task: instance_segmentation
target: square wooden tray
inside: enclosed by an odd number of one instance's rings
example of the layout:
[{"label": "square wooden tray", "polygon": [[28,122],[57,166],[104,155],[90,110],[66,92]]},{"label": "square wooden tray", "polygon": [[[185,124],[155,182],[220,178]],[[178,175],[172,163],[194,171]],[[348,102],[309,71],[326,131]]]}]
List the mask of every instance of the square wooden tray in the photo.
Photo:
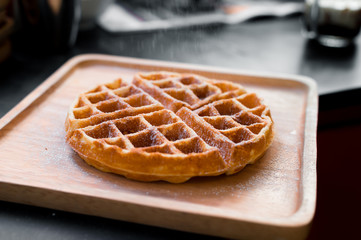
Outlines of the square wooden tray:
[{"label": "square wooden tray", "polygon": [[[316,191],[316,148],[317,98],[316,84],[310,79],[298,76],[248,72],[193,65],[101,55],[81,55],[70,60],[23,100],[0,120],[0,199],[4,200],[62,210],[199,233],[230,238],[261,239],[278,238],[305,239],[315,211]],[[64,122],[69,106],[79,93],[90,89],[100,83],[112,81],[119,77],[131,80],[133,74],[140,71],[155,71],[158,70],[191,72],[218,79],[222,79],[241,83],[250,92],[256,92],[270,106],[275,125],[275,139],[265,156],[253,165],[249,165],[237,175],[193,179],[183,184],[172,184],[164,182],[144,183],[128,180],[123,177],[99,171],[87,165],[65,142]]]}]

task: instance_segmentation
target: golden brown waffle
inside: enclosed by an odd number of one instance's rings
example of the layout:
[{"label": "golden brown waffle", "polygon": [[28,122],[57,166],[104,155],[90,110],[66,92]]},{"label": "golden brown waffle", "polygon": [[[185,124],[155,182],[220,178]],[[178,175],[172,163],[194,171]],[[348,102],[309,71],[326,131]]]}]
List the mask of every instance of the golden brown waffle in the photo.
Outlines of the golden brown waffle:
[{"label": "golden brown waffle", "polygon": [[194,176],[216,176],[224,173],[231,174],[237,172],[260,157],[269,146],[273,138],[272,121],[269,110],[255,94],[246,92],[242,86],[224,81],[217,81],[194,75],[163,72],[146,73],[134,76],[133,84],[128,84],[119,79],[111,83],[101,85],[92,90],[80,95],[70,108],[66,122],[67,140],[74,150],[88,163],[103,171],[117,173],[132,179],[143,181],[151,181],[162,180],[177,183],[183,182]]},{"label": "golden brown waffle", "polygon": [[94,89],[79,95],[78,99],[73,103],[68,114],[66,125],[67,137],[71,136],[74,130],[88,126],[98,124],[108,120],[117,119],[129,116],[139,115],[138,114],[151,112],[163,109],[164,107],[157,101],[137,87],[127,84],[122,79],[118,79],[113,82],[99,86]]},{"label": "golden brown waffle", "polygon": [[220,99],[226,99],[241,95],[247,92],[245,90],[242,86],[230,82],[211,80],[201,76],[192,74],[182,74],[166,72],[150,72],[152,73],[141,74],[137,74],[134,79],[133,83],[137,86],[141,88],[163,104],[166,108],[175,112],[181,108],[186,107],[192,109],[192,110],[197,109],[202,106]]},{"label": "golden brown waffle", "polygon": [[180,109],[177,114],[187,125],[196,131],[196,133],[210,145],[216,147],[226,162],[227,166],[226,174],[232,174],[237,172],[244,168],[247,164],[255,162],[264,153],[271,143],[273,137],[272,122],[269,109],[264,106],[259,100],[255,94],[245,94],[240,97],[213,102],[195,111],[184,108]]}]

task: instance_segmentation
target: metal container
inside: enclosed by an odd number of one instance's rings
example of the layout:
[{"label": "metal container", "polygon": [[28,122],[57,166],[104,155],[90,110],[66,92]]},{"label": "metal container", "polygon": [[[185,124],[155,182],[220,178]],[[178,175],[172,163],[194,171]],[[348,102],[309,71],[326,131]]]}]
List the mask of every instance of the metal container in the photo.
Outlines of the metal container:
[{"label": "metal container", "polygon": [[355,38],[360,33],[361,19],[361,0],[305,0],[305,8],[304,19],[307,36],[312,39],[316,39],[320,44],[331,47],[346,47],[352,44]]}]

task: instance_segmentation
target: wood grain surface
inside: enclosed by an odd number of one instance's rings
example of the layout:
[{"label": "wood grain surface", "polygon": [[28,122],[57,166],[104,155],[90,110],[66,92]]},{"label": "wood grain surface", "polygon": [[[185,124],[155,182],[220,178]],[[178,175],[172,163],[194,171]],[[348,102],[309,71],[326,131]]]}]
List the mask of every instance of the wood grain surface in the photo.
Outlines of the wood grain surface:
[{"label": "wood grain surface", "polygon": [[[268,234],[291,239],[302,239],[307,236],[308,228],[314,214],[316,197],[316,151],[317,93],[315,84],[311,79],[290,75],[258,74],[218,68],[102,55],[81,55],[69,61],[0,120],[0,199],[15,202],[128,221],[230,238],[267,239]],[[275,140],[262,159],[235,175],[193,179],[183,184],[172,184],[163,182],[143,183],[129,180],[117,175],[101,172],[87,165],[65,142],[64,122],[69,106],[79,93],[90,89],[100,83],[108,82],[120,77],[131,80],[134,72],[164,70],[182,72],[193,72],[213,78],[242,83],[249,92],[256,92],[270,107],[275,124]]]}]

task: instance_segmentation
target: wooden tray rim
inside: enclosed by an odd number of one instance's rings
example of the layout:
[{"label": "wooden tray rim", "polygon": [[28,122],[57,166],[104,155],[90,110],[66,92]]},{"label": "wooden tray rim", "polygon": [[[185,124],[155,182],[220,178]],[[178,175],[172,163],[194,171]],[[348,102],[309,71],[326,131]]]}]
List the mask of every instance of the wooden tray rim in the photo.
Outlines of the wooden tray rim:
[{"label": "wooden tray rim", "polygon": [[[0,120],[0,130],[8,124],[33,103],[37,99],[50,89],[78,64],[94,61],[105,61],[111,63],[150,66],[160,66],[160,68],[171,68],[183,70],[200,71],[229,74],[235,74],[241,76],[257,77],[261,78],[276,79],[282,81],[288,81],[299,82],[307,88],[308,93],[304,129],[309,129],[304,134],[304,145],[302,159],[302,171],[300,191],[303,197],[299,207],[296,212],[289,216],[271,219],[258,216],[253,217],[250,219],[237,213],[225,212],[209,211],[210,209],[217,210],[217,208],[207,206],[203,208],[198,204],[177,202],[177,207],[166,204],[175,201],[149,196],[144,196],[140,199],[134,198],[133,194],[126,193],[122,193],[124,199],[113,198],[104,192],[99,196],[88,195],[89,197],[101,199],[107,199],[132,205],[136,205],[158,209],[168,210],[172,212],[177,212],[181,211],[191,214],[207,216],[215,218],[227,219],[238,221],[294,228],[302,227],[307,225],[311,222],[314,215],[316,202],[316,139],[318,102],[317,93],[317,86],[314,80],[308,77],[296,75],[264,72],[257,72],[245,70],[239,70],[216,67],[182,63],[161,61],[97,54],[84,54],[73,57],[69,60],[6,114]],[[60,190],[55,190],[51,188],[42,187],[42,189],[50,191],[63,192]],[[66,191],[63,193],[79,195],[79,192]],[[3,183],[4,184],[17,185],[17,183]],[[197,209],[196,213],[190,209]],[[21,183],[22,187],[28,185]],[[28,187],[34,187],[29,184]]]}]

